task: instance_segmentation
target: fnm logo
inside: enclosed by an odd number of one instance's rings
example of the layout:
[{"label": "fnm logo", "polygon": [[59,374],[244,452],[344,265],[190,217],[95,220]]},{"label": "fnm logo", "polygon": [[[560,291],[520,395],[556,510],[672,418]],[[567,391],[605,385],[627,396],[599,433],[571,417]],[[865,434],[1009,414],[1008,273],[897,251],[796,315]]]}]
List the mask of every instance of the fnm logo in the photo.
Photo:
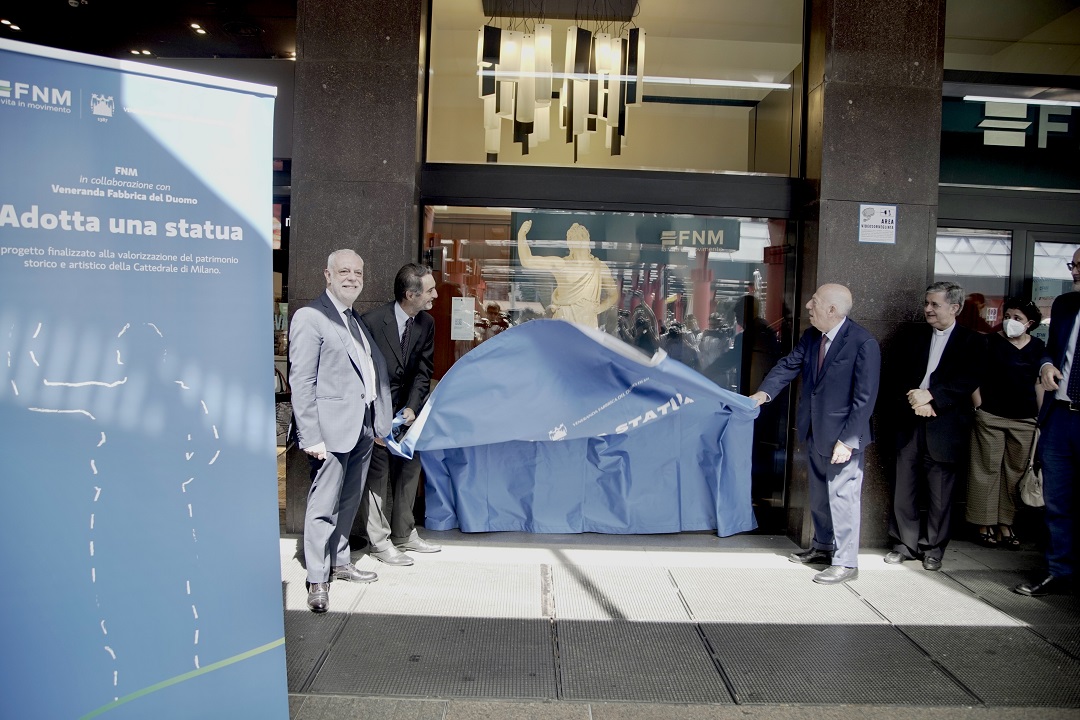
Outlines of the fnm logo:
[{"label": "fnm logo", "polygon": [[723,247],[724,230],[663,230],[661,234],[661,243],[662,247],[687,246]]},{"label": "fnm logo", "polygon": [[58,106],[71,107],[71,91],[28,84],[20,82],[13,82],[6,80],[0,80],[0,97]]},{"label": "fnm logo", "polygon": [[[1029,104],[986,101],[984,105],[984,118],[977,126],[983,129],[983,146],[1027,147],[1028,130],[1036,123],[1028,120]],[[1069,133],[1072,108],[1067,106],[1057,106],[1039,105],[1036,129],[1037,144],[1038,148],[1047,148],[1048,133]],[[1053,118],[1066,119],[1065,123]]]}]

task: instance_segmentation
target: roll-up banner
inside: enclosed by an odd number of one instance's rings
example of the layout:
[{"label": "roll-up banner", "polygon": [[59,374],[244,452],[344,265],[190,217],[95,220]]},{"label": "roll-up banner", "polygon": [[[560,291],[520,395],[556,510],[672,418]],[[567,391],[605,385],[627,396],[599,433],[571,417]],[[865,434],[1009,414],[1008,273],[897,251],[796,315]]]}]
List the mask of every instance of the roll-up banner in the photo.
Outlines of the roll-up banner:
[{"label": "roll-up banner", "polygon": [[4,545],[0,558],[3,673],[0,694],[4,717],[69,718],[288,718],[274,444],[271,225],[273,88],[0,40],[0,528]]}]

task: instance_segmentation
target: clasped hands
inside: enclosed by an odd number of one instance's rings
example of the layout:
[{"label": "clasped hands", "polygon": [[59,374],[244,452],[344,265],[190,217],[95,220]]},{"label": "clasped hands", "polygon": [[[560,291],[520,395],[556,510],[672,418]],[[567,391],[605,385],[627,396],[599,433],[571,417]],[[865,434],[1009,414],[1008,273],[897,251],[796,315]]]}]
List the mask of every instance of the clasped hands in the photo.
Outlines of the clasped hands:
[{"label": "clasped hands", "polygon": [[923,389],[913,389],[908,391],[906,396],[911,407],[917,416],[922,417],[936,417],[936,413],[931,404],[933,397],[929,390]]}]

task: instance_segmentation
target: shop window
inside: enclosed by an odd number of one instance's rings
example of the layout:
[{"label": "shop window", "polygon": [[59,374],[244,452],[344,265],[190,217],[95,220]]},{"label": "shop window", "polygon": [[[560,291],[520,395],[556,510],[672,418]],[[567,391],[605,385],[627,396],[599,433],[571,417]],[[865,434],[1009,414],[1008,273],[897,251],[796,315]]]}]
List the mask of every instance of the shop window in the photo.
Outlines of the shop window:
[{"label": "shop window", "polygon": [[996,330],[1001,325],[1001,307],[1008,294],[1012,251],[1012,234],[1008,231],[973,229],[938,228],[936,240],[934,281],[951,281],[961,286],[966,294],[964,306],[956,319],[959,324],[985,333]]},{"label": "shop window", "polygon": [[[440,207],[429,213],[425,260],[435,271],[438,297],[432,310],[436,322],[435,377],[440,379],[463,354],[514,326],[540,318],[560,318],[596,327],[651,356],[660,349],[731,391],[750,394],[792,343],[792,309],[786,300],[785,220],[641,213],[576,212],[547,210]],[[755,428],[754,483],[757,501],[781,505],[786,445],[787,398],[779,398],[765,407]]]},{"label": "shop window", "polygon": [[[556,3],[487,0],[471,2],[432,2],[428,88],[426,160],[432,163],[483,163],[711,172],[747,172],[797,176],[801,109],[803,0],[776,0],[762,5],[733,0],[696,3],[692,15],[681,3],[645,2],[578,3],[578,15],[555,17]],[[645,52],[632,62],[612,46],[630,52],[630,43],[642,40]],[[489,142],[484,125],[495,128],[494,143]],[[569,135],[575,139],[568,142],[567,119],[577,117]],[[567,65],[567,44],[578,50]],[[581,93],[571,108],[575,81]],[[583,32],[569,39],[571,25]],[[537,59],[549,52],[550,66]],[[524,55],[520,48],[527,41],[530,49]],[[546,33],[551,43],[536,40]]]}]

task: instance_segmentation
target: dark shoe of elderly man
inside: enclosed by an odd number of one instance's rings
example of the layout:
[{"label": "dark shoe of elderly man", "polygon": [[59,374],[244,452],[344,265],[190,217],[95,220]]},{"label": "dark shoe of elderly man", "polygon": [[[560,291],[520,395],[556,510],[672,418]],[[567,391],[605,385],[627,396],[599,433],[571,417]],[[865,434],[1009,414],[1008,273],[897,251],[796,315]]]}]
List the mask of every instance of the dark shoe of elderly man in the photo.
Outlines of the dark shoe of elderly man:
[{"label": "dark shoe of elderly man", "polygon": [[827,564],[831,563],[831,552],[824,550],[812,548],[802,552],[794,553],[789,554],[788,559],[790,562],[802,564]]}]

